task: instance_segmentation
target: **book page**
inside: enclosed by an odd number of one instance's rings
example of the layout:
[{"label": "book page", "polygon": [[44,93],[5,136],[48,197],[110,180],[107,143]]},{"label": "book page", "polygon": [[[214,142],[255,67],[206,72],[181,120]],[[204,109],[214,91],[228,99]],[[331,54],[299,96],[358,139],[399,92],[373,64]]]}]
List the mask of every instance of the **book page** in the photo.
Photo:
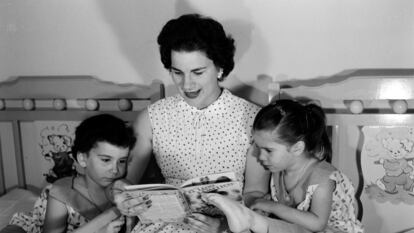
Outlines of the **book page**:
[{"label": "book page", "polygon": [[243,186],[242,182],[236,181],[236,177],[234,172],[225,172],[227,173],[214,174],[193,178],[183,183],[182,188],[167,184],[155,184],[133,185],[126,186],[124,192],[132,198],[141,198],[147,195],[152,202],[151,207],[146,211],[142,213],[138,216],[141,222],[146,223],[162,221],[163,222],[181,222],[190,212],[197,212],[212,216],[223,215],[222,211],[212,205],[207,204],[201,199],[202,193],[217,193],[242,203],[242,190]]},{"label": "book page", "polygon": [[202,185],[214,183],[228,182],[237,180],[234,172],[223,172],[225,173],[210,174],[203,176],[193,178],[186,181],[181,185],[182,188],[190,186]]},{"label": "book page", "polygon": [[157,190],[155,191],[135,190],[133,191],[128,191],[132,197],[139,197],[148,196],[152,203],[151,207],[146,211],[142,213],[138,216],[141,222],[145,223],[158,222],[181,222],[190,211],[189,206],[182,193],[178,190]]},{"label": "book page", "polygon": [[124,186],[124,190],[165,190],[174,189],[178,189],[176,186],[168,184],[143,184],[141,185],[130,185]]},{"label": "book page", "polygon": [[201,198],[202,193],[218,193],[238,202],[243,203],[242,191],[243,183],[236,181],[234,182],[227,182],[211,184],[202,185],[194,186],[190,186],[183,189],[185,195],[192,211],[206,214],[212,216],[223,215],[222,211],[218,209],[218,208],[203,201]]}]

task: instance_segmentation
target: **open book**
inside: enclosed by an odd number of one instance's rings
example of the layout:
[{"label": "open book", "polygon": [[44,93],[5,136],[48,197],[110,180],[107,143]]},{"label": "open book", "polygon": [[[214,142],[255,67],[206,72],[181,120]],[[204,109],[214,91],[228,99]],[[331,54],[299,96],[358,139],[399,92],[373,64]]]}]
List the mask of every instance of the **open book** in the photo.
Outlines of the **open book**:
[{"label": "open book", "polygon": [[236,180],[235,172],[224,173],[207,175],[190,179],[186,181],[179,187],[167,184],[156,184],[130,185],[125,187],[125,192],[132,197],[139,197],[148,196],[152,202],[151,207],[146,211],[142,213],[138,216],[141,222],[145,223],[156,222],[180,222],[189,214],[194,212],[201,213],[211,216],[218,216],[224,214],[219,209],[212,205],[205,203],[201,198],[201,193],[219,193],[242,203],[242,182]]}]

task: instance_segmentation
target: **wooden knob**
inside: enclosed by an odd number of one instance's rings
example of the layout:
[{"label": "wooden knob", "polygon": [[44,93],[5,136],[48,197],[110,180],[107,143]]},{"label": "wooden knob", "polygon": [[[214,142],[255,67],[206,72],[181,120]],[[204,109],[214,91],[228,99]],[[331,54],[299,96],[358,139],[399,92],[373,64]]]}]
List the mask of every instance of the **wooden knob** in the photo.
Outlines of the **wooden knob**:
[{"label": "wooden knob", "polygon": [[404,100],[397,100],[392,103],[392,108],[394,112],[398,114],[402,114],[406,113],[407,109],[408,109],[408,105],[406,101]]},{"label": "wooden knob", "polygon": [[33,99],[24,99],[22,103],[22,105],[24,109],[29,111],[34,109],[35,107],[35,103]]},{"label": "wooden knob", "polygon": [[0,99],[0,110],[4,110],[6,107],[6,105],[4,99]]},{"label": "wooden knob", "polygon": [[90,111],[94,111],[98,109],[99,107],[99,103],[94,99],[87,99],[85,103],[85,105],[86,109]]},{"label": "wooden knob", "polygon": [[57,110],[64,110],[66,107],[66,100],[62,99],[54,99],[53,102],[53,107]]},{"label": "wooden knob", "polygon": [[127,111],[131,109],[132,109],[132,102],[130,100],[126,99],[120,99],[118,102],[118,106],[121,111]]},{"label": "wooden knob", "polygon": [[351,113],[355,114],[359,114],[363,112],[364,107],[362,101],[358,100],[353,100],[350,104],[349,108],[351,112]]}]

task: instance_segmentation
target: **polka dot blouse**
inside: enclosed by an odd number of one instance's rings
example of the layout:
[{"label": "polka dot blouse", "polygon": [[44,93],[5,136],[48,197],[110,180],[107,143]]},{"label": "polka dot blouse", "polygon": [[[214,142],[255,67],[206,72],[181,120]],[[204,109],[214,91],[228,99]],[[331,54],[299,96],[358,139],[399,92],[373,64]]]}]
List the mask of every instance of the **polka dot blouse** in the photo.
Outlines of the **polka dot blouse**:
[{"label": "polka dot blouse", "polygon": [[224,89],[220,97],[206,108],[200,110],[187,104],[181,95],[172,96],[161,100],[149,106],[149,114],[153,132],[153,149],[155,156],[167,183],[178,185],[187,179],[203,175],[231,171],[235,171],[239,179],[243,182],[243,174],[245,169],[246,153],[251,141],[251,129],[254,118],[260,107],[232,94],[228,90]]}]

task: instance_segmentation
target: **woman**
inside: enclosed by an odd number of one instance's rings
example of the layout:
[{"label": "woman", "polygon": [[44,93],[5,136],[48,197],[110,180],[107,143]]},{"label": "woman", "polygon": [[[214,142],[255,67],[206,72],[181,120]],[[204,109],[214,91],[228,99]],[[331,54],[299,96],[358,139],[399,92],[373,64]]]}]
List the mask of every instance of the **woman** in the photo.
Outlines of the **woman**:
[{"label": "woman", "polygon": [[[235,172],[239,181],[244,181],[244,175],[246,170],[245,192],[249,198],[256,195],[261,196],[267,187],[254,187],[264,175],[264,171],[252,156],[246,156],[250,144],[252,123],[259,107],[245,100],[235,96],[219,85],[232,70],[234,66],[233,58],[235,51],[234,40],[226,34],[221,24],[213,19],[196,14],[189,14],[169,21],[163,28],[158,37],[158,42],[163,65],[169,72],[178,90],[179,94],[165,98],[153,104],[139,114],[135,126],[138,131],[138,139],[128,173],[128,180],[133,183],[138,183],[153,153],[167,183],[177,185],[190,178],[208,174],[231,171]],[[138,224],[134,231],[138,232],[218,232],[221,224],[218,219],[199,214],[195,214],[183,223],[167,224]],[[151,204],[140,200],[122,200],[118,200],[118,207],[123,214],[132,215],[138,211],[144,211]]]}]

